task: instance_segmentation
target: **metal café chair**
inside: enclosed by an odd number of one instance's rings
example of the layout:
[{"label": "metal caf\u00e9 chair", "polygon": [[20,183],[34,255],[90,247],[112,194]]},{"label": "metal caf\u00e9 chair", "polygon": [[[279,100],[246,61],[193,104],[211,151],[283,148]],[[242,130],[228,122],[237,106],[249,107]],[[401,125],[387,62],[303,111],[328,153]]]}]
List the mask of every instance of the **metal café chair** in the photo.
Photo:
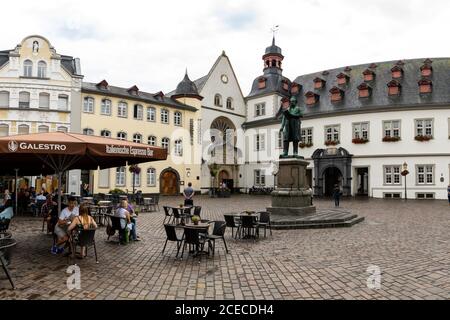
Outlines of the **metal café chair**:
[{"label": "metal caf\u00e9 chair", "polygon": [[270,213],[266,211],[261,211],[263,212],[258,212],[259,214],[258,226],[264,228],[264,237],[266,237],[266,229],[269,229],[270,233],[271,236],[272,234],[272,230],[271,226]]},{"label": "metal caf\u00e9 chair", "polygon": [[5,239],[0,239],[0,262],[5,273],[13,289],[15,289],[15,286],[10,272],[8,269],[8,265],[10,264],[11,260],[12,251],[13,247],[17,244],[16,240],[11,238],[3,238]]},{"label": "metal caf\u00e9 chair", "polygon": [[164,252],[168,241],[173,241],[177,243],[177,251],[176,256],[177,258],[182,244],[183,238],[179,238],[176,232],[176,225],[170,224],[164,224],[166,235],[167,237],[161,254],[165,253]]},{"label": "metal caf\u00e9 chair", "polygon": [[232,233],[232,237],[235,237],[234,235],[234,231],[235,227],[237,229],[236,234],[236,238],[237,237],[240,225],[240,222],[236,222],[236,217],[233,215],[224,215],[225,220],[226,224],[227,227],[231,228]]}]

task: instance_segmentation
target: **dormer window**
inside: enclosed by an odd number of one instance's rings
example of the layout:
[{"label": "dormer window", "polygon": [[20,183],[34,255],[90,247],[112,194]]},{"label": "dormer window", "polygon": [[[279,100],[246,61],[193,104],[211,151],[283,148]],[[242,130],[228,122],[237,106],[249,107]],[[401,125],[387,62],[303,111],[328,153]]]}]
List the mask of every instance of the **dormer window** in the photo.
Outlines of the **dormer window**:
[{"label": "dormer window", "polygon": [[164,94],[162,91],[160,91],[152,96],[154,97],[154,98],[158,100],[163,100]]},{"label": "dormer window", "polygon": [[135,85],[133,86],[126,91],[131,95],[138,95],[138,91],[139,91],[138,87]]},{"label": "dormer window", "polygon": [[418,82],[419,88],[419,92],[420,94],[424,94],[431,93],[432,91],[432,81],[427,79],[423,79]]},{"label": "dormer window", "polygon": [[344,91],[337,87],[332,87],[329,92],[331,93],[331,102],[338,102],[342,100],[344,95]]},{"label": "dormer window", "polygon": [[260,77],[258,80],[258,88],[261,89],[265,88],[266,86],[266,78],[264,77]]},{"label": "dormer window", "polygon": [[314,78],[316,79],[313,79],[314,84],[314,88],[316,89],[320,89],[324,87],[325,87],[325,85],[326,81],[318,77]]},{"label": "dormer window", "polygon": [[322,75],[326,76],[329,75],[329,71],[326,71],[326,70],[322,72]]},{"label": "dormer window", "polygon": [[104,90],[108,90],[108,82],[105,80],[103,80],[96,85],[99,89]]},{"label": "dormer window", "polygon": [[398,79],[402,78],[403,74],[403,69],[398,65],[397,65],[392,68],[391,69],[392,78],[394,79]]},{"label": "dormer window", "polygon": [[367,69],[363,71],[363,75],[364,81],[368,82],[373,81],[375,77],[375,73],[371,70],[369,69]]},{"label": "dormer window", "polygon": [[359,92],[359,98],[367,98],[371,96],[372,88],[366,83],[361,83],[357,88]]},{"label": "dormer window", "polygon": [[312,105],[316,104],[319,100],[319,98],[320,96],[311,91],[308,91],[306,94],[305,92],[306,104],[311,106]]},{"label": "dormer window", "polygon": [[388,88],[388,95],[391,96],[395,96],[400,95],[401,90],[401,86],[400,83],[395,80],[392,80],[387,84]]},{"label": "dormer window", "polygon": [[289,82],[286,80],[282,80],[282,86],[283,90],[288,91],[289,91]]},{"label": "dormer window", "polygon": [[372,62],[369,66],[369,68],[373,69],[377,67],[377,64],[373,63]]},{"label": "dormer window", "polygon": [[346,72],[350,72],[352,70],[351,67],[347,66],[344,70]]},{"label": "dormer window", "polygon": [[425,64],[420,67],[421,74],[423,77],[427,77],[431,76],[432,72],[432,68],[430,64]]},{"label": "dormer window", "polygon": [[298,93],[300,90],[300,85],[297,83],[293,82],[291,88],[291,94],[295,94],[294,95]]},{"label": "dormer window", "polygon": [[337,77],[337,82],[339,85],[343,85],[347,84],[348,80],[349,80],[349,76],[343,73],[339,73],[336,77]]},{"label": "dormer window", "polygon": [[433,61],[431,59],[427,58],[426,61],[425,59],[423,63],[425,64],[429,64],[430,65]]}]

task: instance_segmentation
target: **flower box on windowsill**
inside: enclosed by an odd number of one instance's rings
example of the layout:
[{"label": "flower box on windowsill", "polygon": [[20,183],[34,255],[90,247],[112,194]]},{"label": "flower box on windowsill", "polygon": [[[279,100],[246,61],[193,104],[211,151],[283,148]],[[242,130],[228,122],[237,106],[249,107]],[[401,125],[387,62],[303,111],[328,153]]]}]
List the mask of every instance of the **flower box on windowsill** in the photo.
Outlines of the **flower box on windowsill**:
[{"label": "flower box on windowsill", "polygon": [[369,142],[369,140],[365,138],[353,138],[352,141],[352,143],[357,144],[364,144],[368,142]]},{"label": "flower box on windowsill", "polygon": [[432,140],[430,139],[434,138],[430,135],[416,135],[415,138],[416,141],[420,141],[420,142]]},{"label": "flower box on windowsill", "polygon": [[396,142],[400,140],[400,137],[390,136],[387,136],[383,137],[382,141],[385,142]]},{"label": "flower box on windowsill", "polygon": [[299,147],[302,148],[308,148],[313,146],[313,144],[311,143],[305,143],[301,142],[300,144],[299,142]]},{"label": "flower box on windowsill", "polygon": [[328,146],[334,146],[340,143],[338,142],[340,141],[331,140],[327,140],[326,142],[325,140],[325,145]]}]

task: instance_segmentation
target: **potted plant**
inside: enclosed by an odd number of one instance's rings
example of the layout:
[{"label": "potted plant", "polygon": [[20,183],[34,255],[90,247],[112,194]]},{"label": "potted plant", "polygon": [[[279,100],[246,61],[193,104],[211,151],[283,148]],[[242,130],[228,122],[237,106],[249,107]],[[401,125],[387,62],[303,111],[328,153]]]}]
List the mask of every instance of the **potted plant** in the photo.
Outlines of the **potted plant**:
[{"label": "potted plant", "polygon": [[216,177],[219,171],[220,166],[216,163],[211,163],[213,164],[209,164],[208,167],[210,171],[211,179],[212,177],[210,192],[210,197],[214,197],[215,195],[215,191],[214,193],[215,187],[215,183]]},{"label": "potted plant", "polygon": [[199,223],[201,219],[200,216],[196,215],[193,215],[191,219],[194,224],[194,225],[198,225],[198,223]]},{"label": "potted plant", "polygon": [[325,145],[328,146],[334,146],[340,143],[338,142],[340,141],[334,140],[327,140],[326,142],[325,140]]},{"label": "potted plant", "polygon": [[415,138],[416,141],[421,141],[419,142],[428,141],[432,139],[432,136],[430,135],[416,135]]},{"label": "potted plant", "polygon": [[139,166],[135,165],[130,165],[129,168],[129,172],[133,174],[133,197],[135,193],[135,176],[136,174],[140,174],[141,170],[141,168]]},{"label": "potted plant", "polygon": [[314,145],[310,142],[300,142],[299,145],[300,148],[306,148],[304,147],[308,148],[313,146]]},{"label": "potted plant", "polygon": [[366,138],[353,138],[352,141],[352,143],[357,144],[364,144],[368,142],[369,140]]},{"label": "potted plant", "polygon": [[382,141],[385,142],[396,142],[400,140],[400,137],[394,136],[387,136],[383,137]]}]

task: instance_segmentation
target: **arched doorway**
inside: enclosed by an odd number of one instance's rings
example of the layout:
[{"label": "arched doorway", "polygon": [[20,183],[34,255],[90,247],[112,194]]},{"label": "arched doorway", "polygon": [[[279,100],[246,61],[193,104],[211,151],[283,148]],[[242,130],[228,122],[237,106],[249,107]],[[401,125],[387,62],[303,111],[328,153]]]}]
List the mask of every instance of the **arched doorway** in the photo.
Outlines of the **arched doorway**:
[{"label": "arched doorway", "polygon": [[180,180],[179,175],[177,171],[171,168],[170,168],[163,170],[160,175],[160,191],[161,195],[177,195],[180,193],[179,188]]},{"label": "arched doorway", "polygon": [[219,173],[218,177],[219,181],[218,179],[219,184],[225,182],[227,188],[231,190],[233,190],[233,178],[232,180],[229,174],[226,170],[221,170]]},{"label": "arched doorway", "polygon": [[332,196],[334,187],[336,185],[338,185],[341,189],[342,185],[342,174],[340,170],[338,168],[334,167],[328,167],[328,168],[324,170],[323,176],[324,180],[324,195],[327,196]]}]

